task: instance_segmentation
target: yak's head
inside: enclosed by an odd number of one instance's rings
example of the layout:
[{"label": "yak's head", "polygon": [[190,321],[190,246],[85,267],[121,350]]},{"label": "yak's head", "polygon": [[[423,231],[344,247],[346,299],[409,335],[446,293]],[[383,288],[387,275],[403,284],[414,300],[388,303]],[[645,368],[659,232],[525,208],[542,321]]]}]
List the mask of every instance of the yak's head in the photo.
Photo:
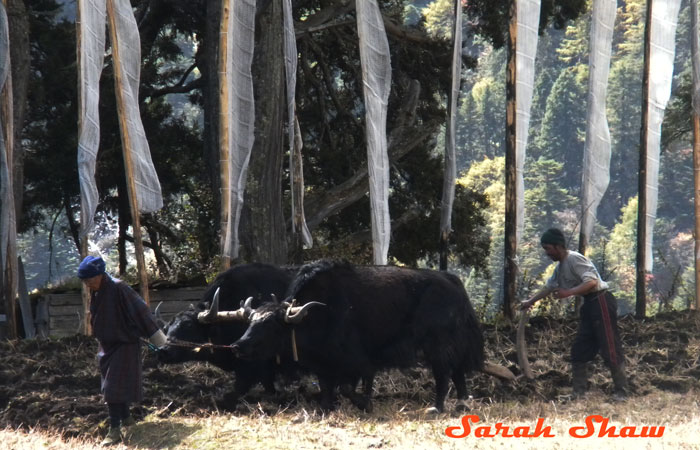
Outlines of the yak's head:
[{"label": "yak's head", "polygon": [[197,306],[191,305],[189,309],[180,312],[172,318],[170,322],[165,326],[164,331],[167,339],[165,345],[157,351],[158,360],[163,363],[169,364],[201,359],[198,353],[198,348],[193,344],[202,344],[208,342],[208,325],[202,323],[198,320],[198,316],[206,309],[201,304]]},{"label": "yak's head", "polygon": [[[227,344],[241,336],[247,327],[246,319],[242,314],[234,311],[226,311],[218,312],[219,296],[218,288],[212,301],[212,306],[202,303],[196,306],[190,305],[189,309],[179,312],[163,329],[167,339],[166,344],[158,350],[158,360],[163,363],[179,363],[196,360],[209,360],[208,352],[204,351],[196,344],[202,344],[225,341]],[[237,319],[238,323],[223,323],[219,324],[217,319],[212,317],[211,311],[214,310],[214,316],[226,316]],[[251,297],[245,302],[241,302],[241,308],[245,307],[250,309]]]},{"label": "yak's head", "polygon": [[247,330],[240,339],[233,343],[232,350],[237,357],[248,359],[269,359],[282,352],[285,344],[289,341],[290,333],[294,326],[301,324],[312,307],[325,305],[318,302],[310,302],[300,306],[295,306],[294,302],[278,302],[265,304],[254,310],[249,310],[244,313],[249,323]]}]

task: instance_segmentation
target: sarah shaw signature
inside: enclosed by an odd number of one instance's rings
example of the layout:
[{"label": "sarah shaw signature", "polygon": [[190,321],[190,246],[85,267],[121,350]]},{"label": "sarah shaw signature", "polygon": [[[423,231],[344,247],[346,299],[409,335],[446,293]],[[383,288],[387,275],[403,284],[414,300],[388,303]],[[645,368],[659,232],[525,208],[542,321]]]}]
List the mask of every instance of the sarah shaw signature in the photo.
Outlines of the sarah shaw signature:
[{"label": "sarah shaw signature", "polygon": [[[498,436],[520,438],[555,437],[550,426],[544,426],[544,418],[538,418],[533,430],[530,426],[518,426],[512,428],[499,422],[494,425],[479,426],[472,428],[472,426],[480,421],[479,417],[475,415],[464,415],[461,420],[461,425],[445,428],[445,434],[451,438],[465,438],[471,436],[478,438],[490,438]],[[568,431],[569,435],[575,438],[603,437],[614,438],[658,438],[663,436],[666,426],[626,426],[618,427],[609,425],[609,419],[600,415],[588,415],[584,421],[584,426],[571,426]]]}]

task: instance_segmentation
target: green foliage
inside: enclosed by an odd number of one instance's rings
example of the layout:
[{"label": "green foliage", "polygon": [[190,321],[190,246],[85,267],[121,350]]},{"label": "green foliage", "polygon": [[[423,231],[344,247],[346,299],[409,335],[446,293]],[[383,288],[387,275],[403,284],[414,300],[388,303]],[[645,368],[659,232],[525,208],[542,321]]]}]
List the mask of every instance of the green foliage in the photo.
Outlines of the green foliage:
[{"label": "green foliage", "polygon": [[[494,47],[499,48],[505,45],[509,26],[509,10],[511,6],[511,1],[495,2],[488,0],[472,0],[467,3],[465,10],[473,23],[475,33],[481,35],[494,45]],[[539,31],[541,35],[548,25],[552,24],[556,28],[560,29],[566,26],[569,20],[576,18],[586,10],[587,4],[586,0],[542,0],[541,5]]]},{"label": "green foliage", "polygon": [[[685,267],[694,267],[694,240],[691,232],[677,232],[670,222],[663,220],[658,220],[655,227],[654,242],[655,263],[652,275],[648,277],[648,287],[649,295],[647,299],[647,307],[652,314],[656,303],[658,312],[671,310],[676,300],[683,297],[688,298],[688,293],[693,292],[694,288],[688,289],[685,285],[683,276]],[[689,286],[694,286],[694,282]]]},{"label": "green foliage", "polygon": [[525,178],[525,182],[528,187],[525,194],[525,205],[527,212],[527,220],[531,227],[531,233],[537,237],[542,230],[543,224],[553,224],[557,222],[555,212],[576,206],[577,199],[568,189],[561,184],[563,176],[565,164],[551,159],[540,158],[530,162]]},{"label": "green foliage", "polygon": [[[161,182],[166,208],[142,219],[150,243],[163,251],[162,268],[175,268],[174,272],[186,275],[209,269],[218,250],[218,208],[210,179],[202,131],[189,112],[207,105],[206,76],[206,9],[213,3],[177,0],[170,2],[135,2],[142,42],[141,113],[154,164]],[[65,209],[75,240],[78,224],[79,187],[75,159],[77,132],[75,26],[71,21],[58,21],[61,7],[49,0],[32,4],[33,75],[28,108],[26,170],[27,189],[25,227],[40,227],[44,216]],[[411,154],[394,163],[391,204],[392,217],[399,219],[394,238],[398,244],[392,255],[397,262],[416,264],[419,260],[429,263],[436,260],[443,164],[441,156],[436,156],[434,136],[444,118],[444,91],[449,84],[450,44],[441,39],[427,40],[424,20],[411,20],[412,32],[423,33],[418,41],[391,39],[393,82],[387,124],[390,130],[397,121],[412,79],[421,83],[421,94],[416,108],[412,110],[414,128],[422,129],[423,141]],[[308,198],[337,186],[366,164],[364,112],[356,26],[349,23],[306,33],[297,40],[300,56],[297,93],[297,111],[304,139],[305,177]],[[98,220],[119,218],[119,227],[124,231],[129,224],[119,127],[117,121],[111,60],[108,54],[101,82],[101,138],[96,177],[100,196]],[[480,231],[482,219],[479,212],[486,202],[481,195],[459,189],[454,215],[455,237],[452,247],[458,262],[482,268],[488,252],[488,242]],[[343,248],[363,262],[369,261],[367,238],[361,239],[359,245],[345,245],[370,228],[369,208],[366,198],[326,220],[314,232],[320,247]],[[295,17],[312,17],[327,6],[318,1],[296,6]],[[382,5],[383,13],[400,23],[406,11],[403,1]],[[175,99],[167,93],[182,93]]]},{"label": "green foliage", "polygon": [[35,4],[30,16],[32,72],[28,83],[27,113],[23,146],[25,150],[24,168],[25,184],[24,200],[26,212],[20,219],[18,231],[22,232],[43,222],[45,213],[51,217],[66,204],[71,205],[79,194],[75,150],[77,146],[77,78],[75,70],[75,25],[68,22],[58,20],[59,8],[55,2],[45,1]]},{"label": "green foliage", "polygon": [[538,141],[538,137],[542,130],[542,124],[546,110],[546,106],[552,90],[552,86],[559,77],[560,70],[568,66],[559,58],[556,50],[560,47],[565,34],[562,30],[550,29],[538,39],[538,48],[536,65],[535,70],[535,79],[530,121],[530,132],[528,140],[532,149],[527,151],[530,153],[534,150],[535,145]]},{"label": "green foliage", "polygon": [[[538,59],[544,67],[538,70],[535,96],[530,127],[533,131],[528,152],[535,159],[543,157],[563,162],[561,185],[576,196],[580,191],[582,164],[582,155],[585,138],[585,129],[588,81],[587,55],[588,47],[588,25],[591,16],[587,12],[565,29],[560,38],[543,39],[538,48]],[[558,35],[552,31],[549,35]],[[562,204],[565,208],[570,205]]]},{"label": "green foliage", "polygon": [[585,135],[586,102],[581,100],[586,97],[587,85],[581,82],[578,67],[563,69],[552,87],[546,106],[546,111],[543,118],[540,133],[533,145],[533,157],[544,157],[550,159],[555,159],[562,162],[562,185],[577,194],[580,190],[582,167],[582,158]]},{"label": "green foliage", "polygon": [[[544,268],[537,240],[542,228],[556,224],[565,230],[574,249],[580,218],[580,207],[576,200],[580,194],[587,101],[590,10],[569,24],[563,33],[540,22],[542,33],[538,47],[536,76],[525,169],[526,193],[525,231],[518,248],[521,283],[529,285],[528,279]],[[646,1],[629,0],[619,4],[613,47],[607,102],[608,118],[612,144],[610,185],[598,210],[598,220],[588,252],[628,308],[634,303],[635,289],[634,248],[636,244],[636,197],[638,185],[638,154],[640,139],[644,17],[646,12]],[[690,261],[678,255],[674,243],[693,228],[692,181],[692,153],[690,149],[690,105],[691,81],[688,48],[689,19],[688,8],[683,6],[678,27],[674,91],[664,122],[660,178],[658,220],[655,232],[655,268],[648,294],[653,303],[674,305],[684,289],[683,274]],[[461,114],[464,119],[458,129],[463,147],[459,161],[468,169],[474,169],[485,158],[491,159],[502,154],[504,111],[503,85],[505,79],[493,75],[505,72],[505,55],[499,60],[492,56],[499,53],[486,45],[481,52],[479,71],[469,74],[463,95]],[[469,14],[478,11],[501,27],[480,27],[478,19],[476,30],[496,47],[502,46],[507,28],[507,3],[493,9],[491,3],[475,1],[466,8]],[[501,250],[501,228],[492,228],[494,258]],[[487,106],[493,105],[502,115],[487,115]],[[502,270],[497,260],[494,271]]]},{"label": "green foliage", "polygon": [[[519,250],[518,267],[519,297],[525,297],[531,293],[544,278],[542,273],[550,262],[542,258],[543,254],[539,245],[539,237],[543,229],[556,224],[562,208],[567,208],[574,204],[575,200],[558,182],[563,171],[562,164],[555,161],[541,159],[529,165],[525,176],[527,185],[533,186],[526,191],[526,220],[524,233]],[[502,290],[505,200],[505,157],[498,157],[493,159],[485,158],[481,161],[473,163],[469,169],[463,173],[458,182],[470,190],[483,193],[488,201],[488,206],[484,214],[490,235],[491,249],[487,274],[472,275],[470,285],[470,292],[474,293],[473,298],[492,298]],[[498,307],[493,304],[483,312],[489,318],[498,313]]]},{"label": "green foliage", "polygon": [[695,307],[695,303],[696,291],[695,287],[696,283],[695,264],[690,264],[685,267],[680,280],[678,289],[674,297],[670,301],[670,309],[679,310],[690,310]]},{"label": "green foliage", "polygon": [[505,102],[504,91],[498,80],[490,77],[485,77],[476,81],[469,92],[464,96],[460,109],[460,116],[466,118],[458,124],[457,130],[458,136],[458,163],[461,168],[468,162],[476,158],[484,157],[493,158],[502,153],[504,145],[504,130],[489,125],[493,123],[505,123],[505,113],[502,106]]},{"label": "green foliage", "polygon": [[611,63],[607,103],[608,121],[611,132],[612,152],[610,166],[611,180],[606,197],[607,201],[602,204],[599,213],[600,221],[607,226],[612,226],[621,209],[629,199],[637,194],[637,170],[630,170],[630,164],[638,164],[638,156],[640,140],[641,110],[641,86],[643,63],[643,50],[642,43],[643,33],[644,3],[635,0],[626,2],[619,11],[618,16],[619,29],[616,33],[617,38],[613,44],[614,57]]},{"label": "green foliage", "polygon": [[[75,47],[75,25],[70,21],[58,19],[61,9],[54,1],[33,4],[31,9],[32,71],[28,100],[25,153],[25,209],[22,231],[42,224],[43,216],[64,209],[71,219],[72,235],[76,239],[79,192],[76,158],[77,138],[77,83]],[[141,75],[142,91],[150,94],[141,105],[142,118],[154,163],[159,176],[167,208],[162,212],[144,220],[144,224],[164,240],[158,244],[179,249],[187,241],[197,240],[199,245],[188,247],[189,260],[205,264],[216,251],[216,235],[210,232],[214,225],[211,195],[203,178],[204,168],[201,151],[192,151],[202,146],[200,129],[175,112],[164,96],[153,95],[158,89],[179,79],[183,72],[176,69],[184,55],[178,43],[182,37],[177,31],[184,25],[175,20],[172,24],[167,21],[177,10],[178,4],[162,18],[163,32],[155,33],[152,41],[144,41],[145,52]],[[118,200],[118,196],[126,197],[121,140],[117,118],[110,58],[108,56],[101,84],[100,119],[100,151],[98,157],[96,178],[100,195],[99,217],[125,216],[128,225],[129,213],[125,203]],[[190,204],[201,209],[189,216],[198,219],[177,232],[178,222],[159,222],[157,218],[175,218],[186,213],[176,211],[181,198],[187,198]]]},{"label": "green foliage", "polygon": [[[647,305],[649,315],[672,309],[686,309],[694,300],[694,246],[692,234],[688,231],[679,231],[670,220],[657,219],[655,226],[653,250],[655,263],[652,273],[647,275]],[[623,311],[633,311],[635,302],[636,264],[635,265],[638,204],[637,197],[633,197],[623,209],[621,219],[613,228],[604,249],[599,248],[593,253],[606,258],[609,269],[610,276],[606,278],[615,294],[621,302]]]},{"label": "green foliage", "polygon": [[505,187],[504,183],[505,173],[505,157],[497,157],[492,159],[486,158],[479,162],[474,163],[464,175],[458,180],[458,184],[476,192],[480,192],[485,195],[489,205],[487,219],[492,235],[498,230],[503,228],[505,208]]},{"label": "green foliage", "polygon": [[586,65],[588,61],[589,51],[589,45],[590,23],[592,19],[590,8],[590,0],[588,11],[582,15],[566,27],[564,38],[556,49],[555,53],[560,61],[568,66],[579,65]]},{"label": "green foliage", "polygon": [[657,215],[671,220],[675,231],[682,232],[693,229],[695,225],[694,195],[689,195],[689,188],[694,186],[693,154],[692,147],[681,146],[680,142],[666,148],[662,155],[659,179],[659,201]]},{"label": "green foliage", "polygon": [[454,0],[435,0],[422,9],[422,13],[425,18],[425,27],[427,32],[432,36],[441,39],[452,39],[452,34],[454,19]]},{"label": "green foliage", "polygon": [[[399,263],[414,265],[418,263],[432,264],[437,261],[439,238],[439,224],[444,166],[439,138],[445,115],[444,103],[446,90],[450,83],[451,45],[446,39],[438,38],[416,42],[390,38],[392,80],[387,127],[390,134],[399,123],[399,112],[404,108],[411,80],[419,80],[421,88],[415,114],[415,125],[405,129],[395,140],[422,128],[424,136],[432,136],[392,165],[390,207],[393,224],[390,257]],[[301,57],[297,90],[297,110],[304,140],[303,151],[307,202],[317,198],[329,188],[336,186],[366,166],[364,111],[356,26],[349,24],[305,35],[297,41]],[[365,198],[324,220],[314,231],[316,243],[314,248],[303,253],[306,260],[329,254],[367,263],[371,258],[371,243],[366,237],[371,225],[369,199]],[[484,200],[478,194],[458,191],[453,216],[453,250],[457,261],[473,267],[484,267],[489,244],[480,230],[479,208],[483,208]],[[427,36],[438,19],[451,24],[451,12],[446,16],[437,14],[415,23],[414,28]],[[385,15],[392,16],[400,23],[405,12],[403,6],[384,10]],[[427,8],[449,7],[449,2]]]},{"label": "green foliage", "polygon": [[637,220],[638,199],[634,196],[623,209],[621,219],[613,228],[610,234],[610,238],[606,248],[607,259],[610,264],[611,277],[609,283],[618,300],[625,302],[630,305],[634,305],[635,281],[636,272],[635,265]]},{"label": "green foliage", "polygon": [[487,270],[480,274],[471,274],[468,288],[472,299],[483,318],[492,319],[499,310],[498,306],[501,281],[503,254],[503,240],[505,197],[505,187],[504,183],[505,171],[505,157],[497,157],[492,159],[488,158],[473,163],[469,169],[457,180],[458,184],[471,191],[483,193],[489,205],[484,213],[491,244]]},{"label": "green foliage", "polygon": [[60,211],[55,217],[47,217],[44,222],[18,237],[18,253],[21,255],[25,276],[28,281],[27,287],[29,291],[39,288],[63,285],[70,279],[75,277],[76,270],[80,261],[77,249],[70,236],[70,232],[65,222],[65,215]]}]

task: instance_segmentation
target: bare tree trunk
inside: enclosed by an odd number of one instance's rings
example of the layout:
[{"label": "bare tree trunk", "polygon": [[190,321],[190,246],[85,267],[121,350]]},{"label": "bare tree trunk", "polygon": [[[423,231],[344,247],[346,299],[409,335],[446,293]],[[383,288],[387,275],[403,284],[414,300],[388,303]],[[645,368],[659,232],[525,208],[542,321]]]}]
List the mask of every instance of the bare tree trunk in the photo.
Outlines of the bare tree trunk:
[{"label": "bare tree trunk", "polygon": [[695,303],[689,306],[693,309],[700,311],[700,116],[697,112],[693,112],[693,153],[694,175],[694,199],[695,221],[695,287]]},{"label": "bare tree trunk", "polygon": [[256,117],[255,141],[251,157],[241,227],[241,255],[246,260],[283,264],[287,262],[286,226],[282,206],[282,177],[285,147],[283,129],[285,104],[284,85],[282,6],[280,2],[270,2],[259,17],[256,27],[258,39],[253,66],[255,85]]},{"label": "bare tree trunk", "polygon": [[[213,204],[220,205],[221,188],[219,156],[219,113],[220,109],[219,100],[218,54],[219,46],[219,38],[222,4],[222,0],[207,0],[206,5],[206,38],[204,51],[205,69],[201,74],[205,79],[203,90],[203,103],[204,127],[203,134],[204,148],[203,152],[210,184],[214,198]],[[219,225],[220,221],[220,209],[215,207],[215,215],[213,223]]]},{"label": "bare tree trunk", "polygon": [[508,56],[508,62],[506,78],[506,122],[505,189],[505,230],[504,253],[504,289],[503,312],[506,319],[513,320],[512,306],[515,302],[516,290],[516,281],[517,267],[515,261],[517,250],[517,207],[516,152],[516,114],[515,69],[517,32],[516,19],[516,10],[515,1],[511,0],[511,15],[509,37],[507,44]]},{"label": "bare tree trunk", "polygon": [[128,198],[125,185],[121,181],[118,185],[118,207],[119,211],[118,218],[118,236],[117,243],[119,266],[119,276],[122,277],[126,274],[127,268],[127,252],[126,248],[127,234],[128,227],[131,222],[131,212],[129,207]]},{"label": "bare tree trunk", "polygon": [[66,216],[68,223],[71,236],[76,246],[76,250],[80,253],[81,247],[79,232],[79,224],[75,220],[73,213],[73,209],[71,205],[71,200],[69,196],[65,194],[64,190],[63,203]]},{"label": "bare tree trunk", "polygon": [[158,232],[148,225],[144,224],[150,240],[150,245],[144,243],[145,246],[149,247],[153,250],[158,270],[160,276],[166,276],[170,273],[168,259],[163,250],[160,241]]},{"label": "bare tree trunk", "polygon": [[132,157],[133,139],[135,139],[128,124],[128,110],[126,104],[127,100],[123,88],[128,81],[122,78],[124,73],[121,68],[120,47],[118,39],[116,17],[117,11],[113,3],[108,1],[107,5],[110,39],[115,87],[115,92],[120,129],[123,156],[128,196],[131,213],[131,219],[134,244],[134,254],[137,265],[137,272],[141,297],[146,303],[150,304],[147,273],[140,221],[140,212],[134,175],[134,165]]},{"label": "bare tree trunk", "polygon": [[24,153],[22,147],[21,133],[23,128],[26,106],[27,90],[30,66],[29,26],[27,13],[24,0],[6,0],[9,27],[11,72],[13,95],[13,105],[14,141],[12,166],[13,170],[13,179],[14,199],[17,223],[21,221],[23,205],[23,181]]},{"label": "bare tree trunk", "polygon": [[638,182],[638,208],[636,270],[636,318],[643,319],[646,315],[646,237],[648,232],[646,219],[647,183],[647,139],[648,117],[648,99],[651,25],[652,17],[652,0],[647,0],[647,5],[644,41],[644,65],[642,87],[642,121],[641,125]]}]

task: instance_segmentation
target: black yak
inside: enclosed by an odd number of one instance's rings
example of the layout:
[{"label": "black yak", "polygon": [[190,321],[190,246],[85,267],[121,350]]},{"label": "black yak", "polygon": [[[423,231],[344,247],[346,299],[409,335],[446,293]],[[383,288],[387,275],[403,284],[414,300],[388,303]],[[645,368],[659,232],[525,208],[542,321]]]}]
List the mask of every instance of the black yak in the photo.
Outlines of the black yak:
[{"label": "black yak", "polygon": [[[344,262],[320,261],[302,267],[290,286],[284,301],[267,303],[255,308],[241,308],[239,317],[247,318],[250,324],[244,335],[234,342],[233,349],[240,358],[268,360],[276,355],[297,360],[299,366],[317,375],[319,380],[322,408],[332,409],[335,403],[336,389],[340,386],[359,408],[370,410],[373,379],[377,371],[384,369],[410,367],[423,360],[431,369],[435,380],[435,409],[443,411],[450,378],[455,383],[458,400],[463,401],[468,397],[465,376],[470,370],[484,370],[484,342],[480,325],[461,281],[455,276],[444,272],[388,266],[353,266]],[[364,388],[362,394],[355,394],[354,386],[361,378]]]},{"label": "black yak", "polygon": [[[253,307],[272,301],[274,297],[283,298],[297,268],[282,268],[271,265],[257,263],[235,266],[218,275],[208,288],[199,304],[177,314],[165,328],[167,343],[157,351],[158,360],[162,363],[171,364],[189,361],[207,361],[226,371],[235,372],[234,391],[225,396],[225,407],[232,407],[239,396],[244,395],[254,385],[260,381],[268,392],[274,392],[274,379],[277,368],[274,360],[240,361],[228,348],[216,348],[217,345],[229,345],[243,335],[247,328],[246,321],[237,321],[222,323],[212,323],[202,315],[209,307],[216,294],[218,306],[222,311],[231,311],[241,308],[245,300],[249,298],[248,306]],[[215,344],[213,349],[204,349],[196,344]]]}]

